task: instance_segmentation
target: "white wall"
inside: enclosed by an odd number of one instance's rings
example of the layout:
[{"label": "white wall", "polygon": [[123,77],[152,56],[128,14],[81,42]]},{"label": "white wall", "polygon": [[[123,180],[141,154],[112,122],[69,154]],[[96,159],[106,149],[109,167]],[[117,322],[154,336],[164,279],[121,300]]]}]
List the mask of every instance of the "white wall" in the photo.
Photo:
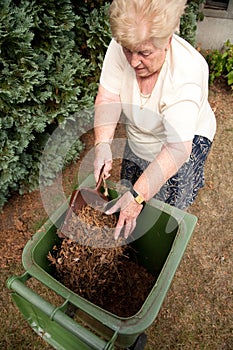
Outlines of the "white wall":
[{"label": "white wall", "polygon": [[221,49],[224,43],[229,39],[233,44],[233,0],[229,1],[228,9],[225,11],[221,10],[205,9],[202,10],[204,14],[204,21],[198,23],[196,41],[203,49]]},{"label": "white wall", "polygon": [[233,19],[225,19],[206,17],[202,23],[201,21],[198,25],[196,40],[196,43],[202,47],[200,48],[207,49],[221,49],[224,43],[229,39],[233,44]]}]

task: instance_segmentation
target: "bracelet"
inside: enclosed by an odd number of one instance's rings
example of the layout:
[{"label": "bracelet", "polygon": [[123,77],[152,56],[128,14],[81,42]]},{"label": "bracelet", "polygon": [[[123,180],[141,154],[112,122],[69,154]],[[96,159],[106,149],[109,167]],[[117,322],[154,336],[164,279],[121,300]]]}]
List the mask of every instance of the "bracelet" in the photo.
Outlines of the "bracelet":
[{"label": "bracelet", "polygon": [[98,142],[94,144],[94,147],[96,147],[101,144],[106,144],[111,145],[111,142],[105,141],[106,142],[102,141],[100,142]]}]

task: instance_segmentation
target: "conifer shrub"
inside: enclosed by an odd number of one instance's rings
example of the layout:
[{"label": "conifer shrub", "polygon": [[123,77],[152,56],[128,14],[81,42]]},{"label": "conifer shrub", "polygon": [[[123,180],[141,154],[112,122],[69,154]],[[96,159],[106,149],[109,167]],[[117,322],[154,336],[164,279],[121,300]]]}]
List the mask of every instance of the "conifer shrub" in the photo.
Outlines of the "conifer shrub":
[{"label": "conifer shrub", "polygon": [[[90,3],[83,1],[83,6],[79,9],[69,0],[36,0],[32,1],[22,0],[3,0],[0,4],[0,14],[1,18],[0,27],[0,127],[0,206],[2,206],[12,191],[19,191],[20,193],[37,188],[40,159],[45,143],[55,128],[59,127],[63,128],[67,121],[79,110],[92,107],[96,92],[98,79],[104,47],[99,48],[111,34],[105,32],[107,25],[104,21],[103,15],[107,12],[107,8],[94,8],[90,11]],[[78,138],[67,156],[67,163],[77,158],[83,146]],[[82,120],[79,125],[83,125],[90,120]],[[51,177],[57,170],[51,169]],[[98,34],[102,38],[99,43]],[[56,148],[53,155],[56,157]]]},{"label": "conifer shrub", "polygon": [[195,46],[196,44],[196,40],[197,22],[202,20],[204,19],[204,15],[200,10],[200,5],[204,3],[206,1],[204,0],[188,0],[184,15],[181,17],[180,26],[180,36],[186,40],[192,45]]}]

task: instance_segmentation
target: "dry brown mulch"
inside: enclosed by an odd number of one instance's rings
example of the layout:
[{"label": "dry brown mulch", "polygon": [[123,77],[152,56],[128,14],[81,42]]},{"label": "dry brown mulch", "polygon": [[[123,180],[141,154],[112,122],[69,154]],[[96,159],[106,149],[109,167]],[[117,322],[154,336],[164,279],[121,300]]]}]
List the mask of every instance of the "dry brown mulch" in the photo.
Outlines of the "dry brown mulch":
[{"label": "dry brown mulch", "polygon": [[133,260],[134,252],[130,247],[126,245],[124,239],[121,238],[116,242],[113,237],[113,229],[116,225],[117,219],[115,215],[106,215],[101,211],[89,205],[86,205],[73,212],[71,216],[67,219],[67,225],[66,235],[71,238],[63,238],[60,244],[53,247],[53,249],[48,255],[48,259],[55,268],[55,275],[58,280],[75,293],[98,306],[120,317],[128,317],[132,316],[138,312],[145,301],[155,282],[155,277],[144,268],[137,264],[136,258]]}]

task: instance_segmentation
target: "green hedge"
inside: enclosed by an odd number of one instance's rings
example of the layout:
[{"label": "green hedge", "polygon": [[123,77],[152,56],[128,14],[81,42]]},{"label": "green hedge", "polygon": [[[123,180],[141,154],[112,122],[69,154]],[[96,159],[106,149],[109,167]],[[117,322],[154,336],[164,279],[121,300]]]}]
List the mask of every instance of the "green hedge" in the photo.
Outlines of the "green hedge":
[{"label": "green hedge", "polygon": [[195,46],[196,42],[196,38],[197,22],[203,20],[204,16],[202,12],[200,10],[200,5],[204,3],[206,1],[204,0],[188,0],[184,15],[181,17],[180,28],[180,36],[186,39],[191,45]]},{"label": "green hedge", "polygon": [[[80,2],[67,0],[49,0],[19,1],[3,0],[0,4],[0,14],[1,18],[0,29],[0,145],[0,206],[2,206],[13,190],[21,193],[35,189],[38,185],[38,173],[41,153],[49,136],[56,127],[63,127],[67,119],[71,118],[73,114],[81,109],[92,107],[95,96],[101,63],[107,45],[110,39],[110,33],[107,21],[107,4],[105,7],[103,1],[96,2],[99,6],[93,7],[93,2],[87,1]],[[78,139],[68,156],[67,161],[77,158],[83,146]]]}]

